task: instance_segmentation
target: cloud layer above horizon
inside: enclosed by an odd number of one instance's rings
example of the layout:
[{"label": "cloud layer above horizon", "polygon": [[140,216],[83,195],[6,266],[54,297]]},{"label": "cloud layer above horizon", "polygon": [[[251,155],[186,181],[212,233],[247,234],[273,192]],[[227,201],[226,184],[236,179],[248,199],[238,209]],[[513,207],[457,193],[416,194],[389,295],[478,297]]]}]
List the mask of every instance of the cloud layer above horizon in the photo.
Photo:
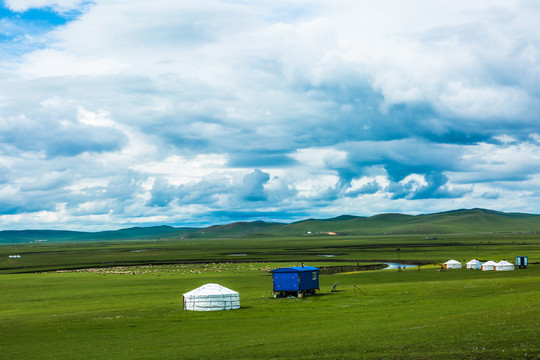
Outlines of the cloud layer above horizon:
[{"label": "cloud layer above horizon", "polygon": [[425,213],[461,208],[482,207],[498,210],[540,213],[540,4],[532,0],[448,1],[326,1],[148,0],[4,0],[0,12],[0,229],[51,228],[98,230],[137,225],[206,225],[241,220],[292,221],[308,217],[326,218],[343,214],[370,215],[384,212]]}]

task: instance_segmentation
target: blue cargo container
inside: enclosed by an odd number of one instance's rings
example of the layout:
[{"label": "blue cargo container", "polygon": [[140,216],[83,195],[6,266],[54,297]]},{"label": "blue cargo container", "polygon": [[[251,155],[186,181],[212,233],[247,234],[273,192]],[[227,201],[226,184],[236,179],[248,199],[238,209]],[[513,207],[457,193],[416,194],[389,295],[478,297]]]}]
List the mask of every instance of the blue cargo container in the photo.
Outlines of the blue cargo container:
[{"label": "blue cargo container", "polygon": [[526,256],[517,256],[516,259],[516,266],[518,266],[520,268],[526,268],[528,264],[528,257]]},{"label": "blue cargo container", "polygon": [[307,294],[314,294],[316,289],[319,289],[319,268],[307,266],[300,267],[295,267],[279,268],[272,271],[273,275],[273,294],[279,293],[282,295],[287,295],[287,293],[297,293],[299,297]]}]

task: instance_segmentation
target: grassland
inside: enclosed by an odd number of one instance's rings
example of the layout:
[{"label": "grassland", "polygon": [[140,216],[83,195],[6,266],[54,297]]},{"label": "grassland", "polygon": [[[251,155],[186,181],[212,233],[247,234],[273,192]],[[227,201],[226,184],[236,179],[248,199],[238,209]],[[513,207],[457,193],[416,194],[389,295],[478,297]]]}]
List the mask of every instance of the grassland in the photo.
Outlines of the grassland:
[{"label": "grassland", "polygon": [[[321,275],[321,292],[318,296],[301,299],[271,299],[272,282],[268,270],[275,267],[304,263],[317,266],[351,264],[362,261],[400,261],[440,263],[451,258],[465,261],[477,256],[481,259],[512,259],[517,255],[528,255],[531,263],[540,263],[540,236],[532,234],[437,235],[431,235],[302,237],[215,239],[164,239],[108,242],[5,245],[0,247],[0,333],[0,353],[4,359],[127,359],[239,359],[356,359],[360,358],[377,359],[522,359],[540,357],[540,265],[532,264],[528,269],[511,272],[481,272],[469,270],[440,271],[440,266],[434,265],[403,271],[387,270]],[[240,292],[242,309],[232,311],[205,313],[183,311],[181,294],[209,282],[216,282]],[[336,280],[340,291],[330,294],[329,290]],[[11,259],[8,254],[21,254],[21,258]]]},{"label": "grassland", "polygon": [[[87,267],[101,267],[133,265],[192,263],[207,262],[254,262],[309,261],[313,262],[331,260],[335,262],[354,263],[361,261],[383,260],[390,261],[419,261],[439,263],[452,258],[464,261],[474,258],[499,260],[503,259],[512,260],[518,255],[528,255],[531,262],[540,261],[540,236],[532,234],[488,234],[460,235],[456,234],[435,236],[430,235],[359,236],[292,237],[274,238],[188,239],[166,239],[106,242],[38,243],[6,245],[0,247],[0,273],[16,273]],[[9,254],[20,254],[21,258],[15,259],[9,258]],[[336,255],[330,259],[324,255]],[[237,256],[233,254],[245,254],[245,256]]]},{"label": "grassland", "polygon": [[[259,263],[255,264],[201,264],[99,268],[73,272],[55,272],[1,275],[2,291],[0,310],[0,350],[3,359],[209,359],[398,359],[532,359],[540,357],[540,266],[534,265],[525,270],[510,272],[481,272],[470,270],[439,271],[437,266],[402,271],[386,270],[321,276],[321,293],[317,296],[301,299],[271,299],[271,277],[265,270],[283,264]],[[181,294],[208,282],[216,282],[240,292],[242,308],[238,310],[204,313],[183,311]],[[338,292],[328,293],[334,281],[339,281]]]}]

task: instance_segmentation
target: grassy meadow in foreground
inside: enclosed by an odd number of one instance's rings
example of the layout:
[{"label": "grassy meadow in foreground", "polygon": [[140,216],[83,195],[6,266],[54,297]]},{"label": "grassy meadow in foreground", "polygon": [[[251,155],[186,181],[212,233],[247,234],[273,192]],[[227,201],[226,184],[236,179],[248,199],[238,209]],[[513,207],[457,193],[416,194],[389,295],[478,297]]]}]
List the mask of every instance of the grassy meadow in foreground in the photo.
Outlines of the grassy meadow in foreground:
[{"label": "grassy meadow in foreground", "polygon": [[[86,270],[82,272],[56,272],[0,275],[2,290],[0,309],[0,351],[3,359],[127,359],[208,359],[274,359],[356,359],[360,358],[389,359],[531,359],[540,357],[540,266],[532,265],[528,269],[511,272],[484,272],[469,270],[438,271],[439,267],[427,267],[402,271],[386,270],[321,276],[321,291],[319,295],[302,299],[271,299],[272,281],[267,269],[290,264],[254,264],[213,264],[122,267]],[[182,293],[209,282],[216,282],[240,292],[241,309],[217,312],[190,312],[182,310]],[[328,293],[335,280],[339,282],[337,293]]]}]

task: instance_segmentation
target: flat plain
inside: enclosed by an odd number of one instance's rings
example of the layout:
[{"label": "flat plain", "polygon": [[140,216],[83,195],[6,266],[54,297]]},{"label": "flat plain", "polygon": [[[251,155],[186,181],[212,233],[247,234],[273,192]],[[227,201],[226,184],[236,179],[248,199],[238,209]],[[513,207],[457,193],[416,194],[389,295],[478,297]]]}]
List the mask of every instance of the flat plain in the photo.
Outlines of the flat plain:
[{"label": "flat plain", "polygon": [[[103,357],[110,359],[239,359],[451,359],[531,359],[540,357],[540,235],[531,234],[491,234],[487,235],[433,235],[371,236],[338,236],[220,239],[158,239],[133,241],[5,245],[0,247],[0,280],[2,291],[0,302],[0,352],[5,359],[92,359]],[[339,273],[321,276],[321,291],[313,297],[272,299],[272,278],[268,271],[277,267],[302,264],[317,266],[353,265],[368,262],[414,262],[425,264],[402,271],[383,270]],[[206,283],[217,283],[240,292],[241,309],[215,312],[191,312],[182,310],[182,294]],[[482,260],[514,260],[517,255],[529,256],[529,268],[508,272],[486,272],[471,270],[441,270],[441,263],[452,258],[464,262],[476,257]],[[330,293],[330,289],[337,280],[337,291]],[[9,254],[20,254],[21,258],[8,258]]]}]

